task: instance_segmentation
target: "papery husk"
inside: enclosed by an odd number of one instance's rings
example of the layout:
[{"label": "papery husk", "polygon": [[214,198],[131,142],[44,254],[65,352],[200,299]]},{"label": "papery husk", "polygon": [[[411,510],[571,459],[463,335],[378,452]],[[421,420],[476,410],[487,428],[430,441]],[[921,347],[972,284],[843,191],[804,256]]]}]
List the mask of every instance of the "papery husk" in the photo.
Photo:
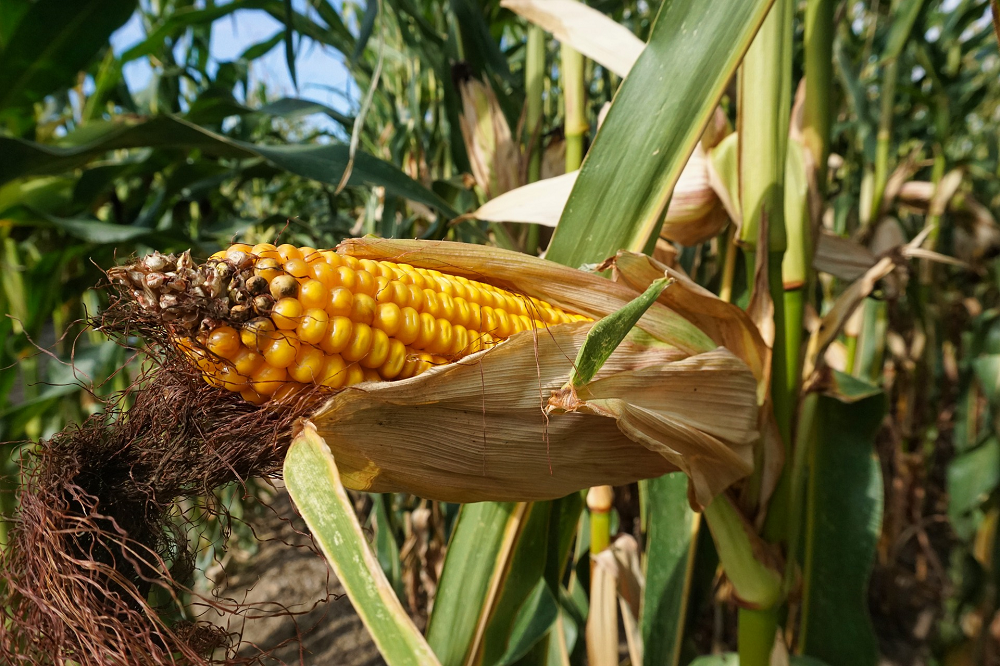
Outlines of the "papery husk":
[{"label": "papery husk", "polygon": [[[592,381],[574,393],[565,389],[575,359],[593,323],[579,322],[519,333],[494,348],[436,368],[409,380],[357,385],[334,396],[311,418],[333,451],[348,487],[376,492],[403,491],[431,498],[458,502],[551,499],[594,485],[617,485],[681,469],[689,475],[691,505],[700,509],[727,487],[753,470],[752,444],[757,438],[756,377],[744,361],[712,340],[678,312],[656,302]],[[518,253],[456,243],[353,238],[337,249],[352,256],[397,261],[488,281],[597,319],[615,311],[640,294],[629,286]]]},{"label": "papery husk", "polygon": [[489,199],[520,186],[520,150],[512,137],[512,133],[494,92],[488,84],[472,78],[456,81],[461,96],[463,112],[460,118],[460,126],[475,180]]},{"label": "papery husk", "polygon": [[684,168],[674,188],[669,206],[660,233],[660,237],[689,246],[699,244],[716,236],[725,226],[729,218],[715,190],[712,186],[708,166],[708,158],[700,141]]}]

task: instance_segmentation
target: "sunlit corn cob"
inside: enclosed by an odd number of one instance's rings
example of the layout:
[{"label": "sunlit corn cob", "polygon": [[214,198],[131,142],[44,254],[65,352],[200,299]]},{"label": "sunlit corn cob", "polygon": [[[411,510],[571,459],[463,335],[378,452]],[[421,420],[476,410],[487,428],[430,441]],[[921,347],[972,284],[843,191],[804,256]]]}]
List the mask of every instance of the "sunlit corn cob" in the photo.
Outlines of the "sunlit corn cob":
[{"label": "sunlit corn cob", "polygon": [[[286,397],[308,386],[320,385],[335,389],[367,381],[403,379],[492,346],[518,332],[589,318],[569,313],[536,298],[518,295],[485,283],[404,264],[356,258],[309,247],[236,244],[211,256],[204,267],[190,267],[182,289],[169,287],[177,281],[177,272],[163,269],[189,264],[191,259],[151,255],[135,266],[127,279],[141,305],[161,312],[183,347],[193,356],[210,384],[239,393],[251,403]],[[195,285],[200,282],[199,305],[185,307]]]}]

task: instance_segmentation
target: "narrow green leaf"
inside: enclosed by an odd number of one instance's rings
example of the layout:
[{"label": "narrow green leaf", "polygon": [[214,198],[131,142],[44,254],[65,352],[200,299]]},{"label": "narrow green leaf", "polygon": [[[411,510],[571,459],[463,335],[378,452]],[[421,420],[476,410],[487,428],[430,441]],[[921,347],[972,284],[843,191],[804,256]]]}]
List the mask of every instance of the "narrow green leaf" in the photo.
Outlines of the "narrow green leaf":
[{"label": "narrow green leaf", "polygon": [[518,612],[512,630],[508,650],[498,662],[498,666],[509,666],[524,656],[549,632],[556,620],[559,612],[559,603],[544,579],[539,580]]},{"label": "narrow green leaf", "polygon": [[773,1],[676,0],[662,4],[647,45],[618,91],[606,119],[588,153],[546,256],[553,261],[574,266],[602,260],[623,248],[641,252],[650,238],[656,233],[674,187],[713,110]]},{"label": "narrow green leaf", "polygon": [[459,666],[464,663],[487,603],[491,584],[502,572],[497,570],[507,555],[511,541],[515,536],[520,518],[516,504],[483,502],[461,506],[448,548],[427,631],[427,640],[444,666]]},{"label": "narrow green leaf", "polygon": [[354,50],[351,56],[351,61],[357,61],[363,53],[372,34],[375,22],[378,12],[378,0],[367,0],[364,15],[360,27],[358,39]]},{"label": "narrow green leaf", "polygon": [[881,63],[898,58],[909,38],[915,23],[924,5],[924,0],[909,0],[905,2],[894,3],[895,9],[892,23],[885,48],[881,57]]},{"label": "narrow green leaf", "polygon": [[874,450],[874,439],[885,413],[886,401],[882,394],[848,404],[823,395],[817,406],[814,449],[811,459],[807,516],[812,516],[805,527],[805,556],[803,564],[803,596],[800,639],[805,653],[833,664],[872,666],[878,662],[879,649],[868,612],[867,585],[881,528],[883,497],[881,468]]},{"label": "narrow green leaf", "polygon": [[285,16],[285,32],[284,39],[286,64],[294,87],[297,91],[298,87],[295,63],[294,29],[293,28],[294,12],[292,0],[284,0]]},{"label": "narrow green leaf", "polygon": [[343,488],[335,462],[329,448],[310,423],[306,423],[302,431],[293,441],[285,458],[284,479],[289,493],[316,541],[327,558],[382,655],[389,666],[431,666],[439,663],[425,640],[406,613],[392,589],[370,547],[355,513],[353,504]]},{"label": "narrow green leaf", "polygon": [[40,100],[60,87],[72,85],[76,76],[108,42],[111,34],[128,20],[136,6],[136,0],[78,0],[68,3],[61,0],[39,0],[33,3],[18,23],[0,57],[0,110],[32,103]]},{"label": "narrow green leaf", "polygon": [[643,315],[669,285],[673,280],[665,277],[652,282],[642,295],[637,297],[624,307],[598,321],[590,331],[576,358],[569,382],[575,388],[579,388],[588,383],[597,373],[610,356]]},{"label": "narrow green leaf", "polygon": [[646,557],[646,583],[640,620],[644,649],[644,665],[649,666],[678,666],[689,595],[692,546],[697,530],[696,518],[687,501],[688,479],[683,473],[677,472],[650,480],[640,485],[640,491],[645,493],[648,507],[649,521]]},{"label": "narrow green leaf", "polygon": [[[148,147],[198,148],[207,153],[222,157],[245,158],[262,157],[281,169],[328,184],[337,185],[348,162],[349,147],[341,144],[319,145],[315,144],[263,145],[234,140],[174,116],[165,115],[138,122],[126,120],[104,123],[91,123],[83,129],[65,138],[61,145],[42,144],[15,138],[0,136],[0,151],[5,157],[0,163],[0,184],[28,175],[63,172],[81,166],[96,157],[114,149]],[[382,185],[390,192],[438,209],[451,218],[459,216],[444,200],[412,179],[395,166],[360,150],[356,155],[349,185]]]},{"label": "narrow green leaf", "polygon": [[956,457],[949,463],[947,471],[948,511],[951,526],[960,537],[966,539],[971,538],[978,522],[976,512],[995,490],[1000,482],[1000,440],[991,436],[986,442]]}]

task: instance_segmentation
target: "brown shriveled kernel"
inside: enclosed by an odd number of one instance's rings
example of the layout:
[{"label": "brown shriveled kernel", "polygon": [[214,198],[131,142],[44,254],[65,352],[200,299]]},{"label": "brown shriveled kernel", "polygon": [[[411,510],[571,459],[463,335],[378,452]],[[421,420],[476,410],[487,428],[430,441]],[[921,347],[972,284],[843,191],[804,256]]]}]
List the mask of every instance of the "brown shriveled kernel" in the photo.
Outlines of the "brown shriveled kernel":
[{"label": "brown shriveled kernel", "polygon": [[273,297],[267,294],[261,294],[253,298],[252,304],[255,312],[262,315],[270,313],[275,301],[274,301]]},{"label": "brown shriveled kernel", "polygon": [[246,288],[249,293],[254,296],[263,294],[269,290],[269,284],[267,280],[259,275],[255,275],[247,279],[246,284]]},{"label": "brown shriveled kernel", "polygon": [[298,282],[295,278],[290,275],[279,275],[270,282],[270,294],[277,300],[284,298],[293,298],[297,296],[299,287]]}]

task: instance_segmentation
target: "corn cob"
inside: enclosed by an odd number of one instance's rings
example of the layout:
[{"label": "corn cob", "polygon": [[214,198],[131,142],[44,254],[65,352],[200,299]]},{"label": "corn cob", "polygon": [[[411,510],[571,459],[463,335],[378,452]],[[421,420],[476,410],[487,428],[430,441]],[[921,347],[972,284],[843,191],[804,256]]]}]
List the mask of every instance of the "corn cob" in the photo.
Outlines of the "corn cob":
[{"label": "corn cob", "polygon": [[[236,244],[212,255],[204,267],[192,267],[189,256],[151,255],[138,264],[112,275],[129,284],[141,306],[158,311],[211,385],[240,393],[245,400],[257,404],[287,397],[313,384],[335,389],[367,381],[404,379],[495,345],[518,332],[589,318],[562,310],[536,298],[516,294],[482,282],[404,264],[363,259],[307,247]],[[171,290],[179,270],[182,265],[187,267],[185,284]]]}]

